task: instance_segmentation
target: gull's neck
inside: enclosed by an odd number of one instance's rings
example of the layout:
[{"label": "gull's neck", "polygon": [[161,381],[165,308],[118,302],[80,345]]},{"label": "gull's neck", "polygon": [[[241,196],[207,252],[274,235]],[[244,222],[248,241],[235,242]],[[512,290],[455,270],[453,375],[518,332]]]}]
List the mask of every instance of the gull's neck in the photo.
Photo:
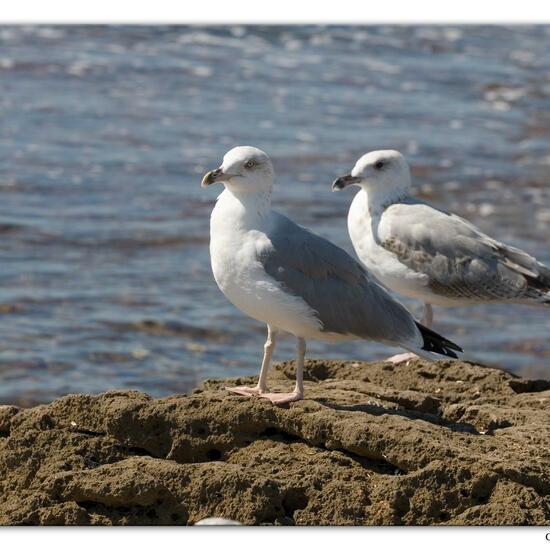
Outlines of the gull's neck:
[{"label": "gull's neck", "polygon": [[378,190],[370,188],[362,187],[362,191],[366,198],[366,204],[371,216],[373,216],[382,212],[390,205],[401,202],[410,196],[409,189],[405,187],[399,187],[388,189]]},{"label": "gull's neck", "polygon": [[235,192],[226,188],[219,196],[217,206],[223,209],[224,215],[231,220],[235,228],[244,230],[260,228],[268,217],[271,211],[271,190],[267,191],[253,192]]}]

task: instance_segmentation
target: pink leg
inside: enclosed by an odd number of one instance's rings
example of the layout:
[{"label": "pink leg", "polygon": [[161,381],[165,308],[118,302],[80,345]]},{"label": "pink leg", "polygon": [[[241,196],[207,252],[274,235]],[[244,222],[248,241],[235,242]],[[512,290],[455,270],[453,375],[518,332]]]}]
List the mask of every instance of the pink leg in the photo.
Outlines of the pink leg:
[{"label": "pink leg", "polygon": [[226,387],[225,389],[233,393],[250,397],[256,397],[268,392],[267,381],[267,376],[276,340],[276,331],[274,330],[268,325],[268,336],[264,348],[264,354],[258,384],[254,387],[243,386],[231,387]]},{"label": "pink leg", "polygon": [[407,353],[397,354],[386,359],[384,361],[393,363],[394,364],[399,364],[404,363],[408,364],[409,361],[414,359],[418,359],[419,358],[416,354],[408,352]]},{"label": "pink leg", "polygon": [[428,328],[431,328],[433,323],[433,310],[431,304],[425,302],[424,307],[424,313],[422,318],[419,322]]},{"label": "pink leg", "polygon": [[[397,354],[386,359],[386,361],[396,364],[407,363],[411,360],[420,358],[416,354],[408,352],[408,353]],[[419,322],[428,328],[431,328],[433,321],[433,310],[431,304],[425,302],[423,316]]]},{"label": "pink leg", "polygon": [[276,405],[282,405],[304,399],[303,374],[304,360],[306,349],[306,344],[304,338],[298,338],[296,370],[296,383],[294,391],[290,393],[261,393],[259,397],[267,399]]}]

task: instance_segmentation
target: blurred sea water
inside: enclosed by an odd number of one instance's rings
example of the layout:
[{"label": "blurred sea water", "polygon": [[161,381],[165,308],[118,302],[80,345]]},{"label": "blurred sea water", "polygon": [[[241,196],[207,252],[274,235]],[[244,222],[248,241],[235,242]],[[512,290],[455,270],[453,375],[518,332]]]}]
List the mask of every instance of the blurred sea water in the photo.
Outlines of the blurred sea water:
[{"label": "blurred sea water", "polygon": [[[238,144],[258,145],[272,156],[277,171],[274,206],[352,253],[345,220],[354,192],[331,194],[331,180],[350,169],[358,156],[371,149],[394,148],[403,152],[412,166],[416,194],[471,220],[490,235],[550,262],[550,26],[217,26],[2,26],[0,36],[0,403],[32,404],[75,392],[98,392],[114,388],[135,388],[156,396],[189,390],[207,377],[258,373],[266,328],[237,311],[218,290],[211,273],[208,251],[209,216],[220,188],[200,189],[201,174],[218,166],[225,151]],[[550,316],[548,310],[518,306],[497,305],[436,311],[436,330],[466,347],[484,361],[527,376],[548,377],[550,358]],[[308,357],[375,359],[397,351],[376,344],[358,341],[334,346],[310,341]],[[294,339],[283,337],[275,353],[275,360],[294,358]],[[401,298],[418,314],[420,304]]]}]

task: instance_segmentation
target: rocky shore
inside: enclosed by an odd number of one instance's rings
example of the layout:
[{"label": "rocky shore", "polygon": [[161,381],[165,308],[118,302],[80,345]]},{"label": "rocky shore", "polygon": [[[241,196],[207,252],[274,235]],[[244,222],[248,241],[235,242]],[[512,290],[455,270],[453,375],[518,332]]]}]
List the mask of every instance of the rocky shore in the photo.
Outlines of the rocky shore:
[{"label": "rocky shore", "polygon": [[[408,366],[311,360],[306,364],[306,400],[280,409],[266,401],[229,394],[223,386],[253,382],[248,378],[208,380],[193,393],[156,399],[135,391],[114,391],[99,395],[68,395],[49,404],[28,409],[0,406],[0,525],[191,525],[208,516],[219,516],[252,525],[537,525],[550,523],[550,381],[521,379],[506,372],[465,363],[412,361]],[[279,390],[293,386],[293,362],[277,364],[270,375],[271,388]]]}]

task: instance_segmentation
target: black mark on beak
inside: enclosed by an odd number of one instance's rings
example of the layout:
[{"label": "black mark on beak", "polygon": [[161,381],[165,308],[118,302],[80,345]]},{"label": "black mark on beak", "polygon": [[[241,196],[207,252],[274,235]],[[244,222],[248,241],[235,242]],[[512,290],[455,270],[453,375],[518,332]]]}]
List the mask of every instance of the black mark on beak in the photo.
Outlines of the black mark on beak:
[{"label": "black mark on beak", "polygon": [[220,168],[213,170],[206,173],[203,178],[201,184],[202,188],[210,185],[214,183],[219,180],[219,179],[222,175],[223,174],[221,168]]},{"label": "black mark on beak", "polygon": [[350,185],[361,182],[361,178],[355,177],[349,174],[336,179],[332,185],[332,190],[337,191],[341,190]]}]

